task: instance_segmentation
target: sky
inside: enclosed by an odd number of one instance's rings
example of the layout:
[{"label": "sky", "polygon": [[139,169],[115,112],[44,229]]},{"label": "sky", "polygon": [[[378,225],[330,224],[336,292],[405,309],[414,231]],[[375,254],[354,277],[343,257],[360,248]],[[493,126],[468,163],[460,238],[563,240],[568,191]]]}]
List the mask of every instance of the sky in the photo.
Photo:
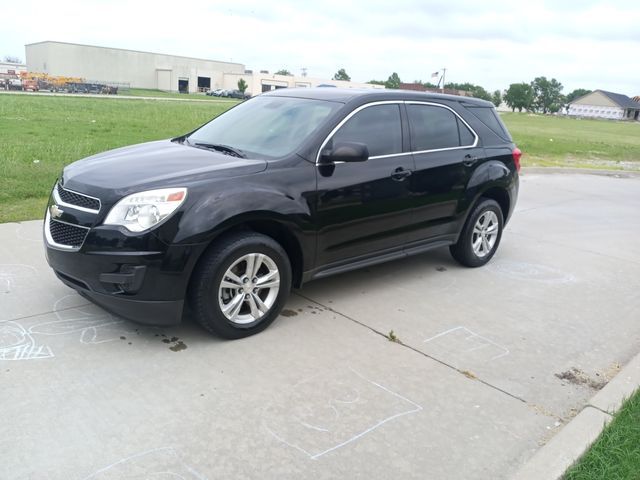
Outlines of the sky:
[{"label": "sky", "polygon": [[539,75],[558,79],[563,85],[565,94],[577,88],[602,89],[633,96],[640,94],[640,0],[540,0],[536,1],[498,0],[367,0],[306,2],[302,0],[177,1],[99,0],[66,0],[62,2],[34,0],[4,1],[0,33],[0,56],[11,55],[25,60],[24,44],[51,40],[156,52],[242,63],[247,69],[275,71],[284,68],[297,75],[306,67],[309,77],[330,78],[343,67],[354,81],[386,80],[393,71],[404,81],[431,80],[431,74],[446,67],[446,81],[476,83],[491,91],[506,89],[512,83],[529,82]]}]

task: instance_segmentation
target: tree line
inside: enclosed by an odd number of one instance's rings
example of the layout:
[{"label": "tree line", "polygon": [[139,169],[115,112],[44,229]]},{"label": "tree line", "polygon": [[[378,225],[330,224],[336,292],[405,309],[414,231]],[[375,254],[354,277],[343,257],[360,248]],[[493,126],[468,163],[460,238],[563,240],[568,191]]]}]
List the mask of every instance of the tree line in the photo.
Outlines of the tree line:
[{"label": "tree line", "polygon": [[[577,98],[592,92],[582,88],[576,89],[566,95],[562,95],[563,85],[554,78],[548,79],[543,75],[528,83],[524,82],[511,84],[507,90],[503,91],[497,90],[490,92],[481,86],[467,82],[463,83],[448,82],[444,84],[444,89],[462,90],[468,92],[474,97],[490,101],[497,107],[504,101],[512,110],[547,113],[555,113]],[[369,84],[383,85],[389,89],[399,89],[402,82],[397,72],[393,72],[386,80],[369,80]],[[340,68],[333,77],[333,80],[351,81],[351,77],[347,73],[344,68]],[[428,88],[438,88],[438,86],[428,81],[414,80],[413,83]],[[292,75],[287,69],[281,69],[276,74]]]}]

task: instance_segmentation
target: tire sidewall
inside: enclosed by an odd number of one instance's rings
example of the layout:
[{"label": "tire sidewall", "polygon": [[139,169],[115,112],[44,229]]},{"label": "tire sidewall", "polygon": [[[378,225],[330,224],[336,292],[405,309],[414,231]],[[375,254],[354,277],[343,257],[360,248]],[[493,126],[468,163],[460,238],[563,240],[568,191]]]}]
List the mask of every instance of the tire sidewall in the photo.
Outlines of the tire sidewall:
[{"label": "tire sidewall", "polygon": [[[471,266],[480,266],[484,265],[490,261],[497,251],[500,243],[503,231],[504,223],[502,211],[498,203],[493,200],[485,199],[480,202],[473,212],[465,228],[462,240],[464,243],[464,253],[468,261]],[[491,211],[495,213],[498,219],[499,229],[495,243],[490,253],[483,257],[479,257],[473,250],[472,242],[473,238],[473,229],[479,218],[487,211]]]},{"label": "tire sidewall", "polygon": [[[220,253],[223,259],[214,269],[212,274],[208,275],[202,289],[203,294],[207,297],[203,303],[204,314],[213,321],[213,329],[223,337],[232,339],[246,337],[260,332],[266,328],[276,319],[288,298],[291,284],[291,266],[286,253],[275,241],[271,241],[266,237],[258,239],[254,236],[239,240]],[[261,253],[267,255],[276,263],[280,276],[280,288],[275,302],[268,313],[257,321],[244,325],[235,324],[224,315],[220,307],[218,297],[220,284],[229,267],[241,257],[251,253]]]}]

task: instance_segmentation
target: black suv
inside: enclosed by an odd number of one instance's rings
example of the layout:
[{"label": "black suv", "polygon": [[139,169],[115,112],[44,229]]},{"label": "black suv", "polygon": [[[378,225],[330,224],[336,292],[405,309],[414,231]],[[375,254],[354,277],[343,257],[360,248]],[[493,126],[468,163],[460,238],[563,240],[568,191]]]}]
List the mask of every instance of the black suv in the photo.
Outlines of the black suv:
[{"label": "black suv", "polygon": [[292,286],[300,287],[304,282],[448,245],[455,260],[473,268],[487,263],[498,247],[504,225],[512,213],[517,198],[520,152],[490,103],[472,98],[402,91],[337,89],[282,89],[245,101],[192,132],[177,138],[126,147],[95,155],[68,165],[53,188],[44,225],[47,261],[62,281],[96,303],[120,315],[142,323],[171,326],[180,322],[187,301],[197,321],[210,331],[227,338],[242,338],[263,330],[280,314]]}]

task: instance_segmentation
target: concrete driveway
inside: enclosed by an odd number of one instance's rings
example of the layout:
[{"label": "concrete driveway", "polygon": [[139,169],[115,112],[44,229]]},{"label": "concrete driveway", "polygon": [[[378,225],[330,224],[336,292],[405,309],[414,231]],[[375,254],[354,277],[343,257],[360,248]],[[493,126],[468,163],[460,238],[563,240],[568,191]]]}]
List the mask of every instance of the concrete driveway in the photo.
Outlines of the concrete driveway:
[{"label": "concrete driveway", "polygon": [[[640,179],[568,174],[523,175],[520,202],[494,260],[482,269],[464,269],[453,262],[446,249],[308,284],[292,296],[281,318],[263,334],[232,343],[212,338],[190,320],[173,330],[143,327],[110,315],[57,282],[44,261],[39,221],[0,226],[0,479],[83,479],[369,478],[507,479],[584,406],[588,399],[640,350]],[[391,330],[402,344],[386,339]]]}]

